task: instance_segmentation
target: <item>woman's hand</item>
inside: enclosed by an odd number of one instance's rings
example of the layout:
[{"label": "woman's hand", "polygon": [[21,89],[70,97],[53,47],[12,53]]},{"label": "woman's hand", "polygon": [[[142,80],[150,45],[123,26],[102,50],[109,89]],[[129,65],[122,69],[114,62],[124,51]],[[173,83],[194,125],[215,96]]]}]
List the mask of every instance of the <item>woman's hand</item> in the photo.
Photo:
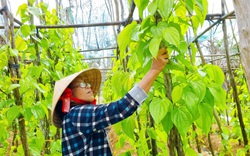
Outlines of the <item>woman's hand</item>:
[{"label": "woman's hand", "polygon": [[169,62],[168,57],[169,57],[167,52],[166,48],[161,48],[158,52],[157,57],[155,58],[153,58],[153,60],[151,68],[139,83],[138,85],[147,93],[151,87],[154,81],[159,74],[164,68],[167,63]]},{"label": "woman's hand", "polygon": [[166,48],[161,48],[158,52],[157,57],[155,58],[153,58],[152,67],[151,65],[151,70],[155,70],[159,72],[160,73],[164,68],[169,61],[169,56]]}]

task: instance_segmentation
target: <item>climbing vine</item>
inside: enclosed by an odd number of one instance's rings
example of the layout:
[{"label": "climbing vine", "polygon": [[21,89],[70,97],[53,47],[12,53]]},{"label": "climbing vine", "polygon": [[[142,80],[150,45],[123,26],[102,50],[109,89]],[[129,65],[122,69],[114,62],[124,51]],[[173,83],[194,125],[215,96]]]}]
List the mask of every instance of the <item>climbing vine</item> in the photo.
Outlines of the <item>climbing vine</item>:
[{"label": "climbing vine", "polygon": [[[118,48],[115,52],[118,59],[113,60],[114,65],[103,87],[102,93],[106,103],[119,99],[137,83],[138,83],[150,68],[152,60],[157,54],[159,48],[166,47],[170,56],[170,61],[162,73],[158,76],[151,89],[146,100],[137,111],[137,112],[127,119],[113,126],[118,138],[113,151],[115,156],[118,150],[129,144],[126,149],[121,155],[196,155],[201,152],[199,147],[203,137],[207,138],[213,132],[211,126],[215,123],[216,113],[223,117],[221,121],[224,125],[219,127],[223,147],[220,151],[221,155],[236,153],[230,143],[241,143],[243,139],[241,136],[235,103],[232,98],[232,90],[224,87],[228,79],[218,66],[209,64],[205,65],[197,64],[196,55],[197,51],[195,45],[186,41],[185,36],[187,32],[191,27],[195,37],[198,28],[204,23],[208,5],[206,0],[143,0],[133,0],[140,14],[140,21],[128,23],[118,36]],[[15,48],[8,42],[0,48],[0,130],[0,155],[25,155],[27,150],[34,155],[61,155],[61,149],[60,130],[50,124],[50,114],[53,92],[54,82],[65,76],[88,67],[86,63],[82,62],[83,56],[73,46],[72,36],[74,29],[39,29],[31,22],[34,15],[46,25],[64,24],[57,16],[56,10],[49,11],[45,3],[36,4],[31,0],[29,5],[25,4],[20,6],[17,13],[22,18],[22,24],[19,29],[15,29],[14,36]],[[244,121],[248,121],[249,96],[243,72],[239,69],[235,71],[236,81],[238,88],[239,98],[244,110]],[[20,131],[23,127],[27,135],[27,144],[28,149],[23,146],[25,140]],[[237,151],[237,155],[244,155],[249,148],[247,146]],[[20,71],[21,77],[14,77],[9,73],[13,70]],[[13,57],[18,59],[18,64],[12,65],[9,60]],[[249,131],[249,124],[246,124],[246,131]],[[20,119],[24,121],[24,125],[20,125]],[[20,96],[15,95],[15,91],[19,92]],[[21,99],[21,105],[17,104],[19,99]]]},{"label": "climbing vine", "polygon": [[[123,146],[126,137],[133,147],[124,153],[135,153],[138,155],[178,155],[193,154],[197,153],[192,147],[188,140],[188,133],[192,131],[192,127],[199,128],[206,136],[210,132],[210,128],[214,121],[213,116],[214,109],[218,109],[222,110],[225,108],[226,96],[226,92],[222,87],[224,80],[224,74],[220,68],[214,65],[196,66],[195,59],[196,49],[193,44],[189,44],[185,39],[185,35],[191,26],[196,34],[197,27],[203,24],[207,10],[207,1],[203,0],[191,1],[176,1],[172,0],[168,1],[156,0],[151,2],[147,1],[135,1],[142,21],[139,23],[133,22],[125,27],[118,37],[118,44],[120,51],[120,59],[116,62],[110,82],[114,93],[113,97],[117,98],[123,95],[135,84],[139,82],[143,75],[149,70],[152,60],[151,58],[156,56],[159,48],[165,46],[167,49],[171,58],[163,73],[158,77],[151,90],[147,99],[135,115],[114,126],[119,136],[118,148]],[[128,55],[127,70],[119,70],[125,66],[121,65],[123,61]],[[143,17],[145,10],[148,10],[148,15]],[[124,85],[117,85],[117,81],[123,84]],[[191,55],[187,52],[191,50]]]},{"label": "climbing vine", "polygon": [[[60,154],[61,148],[60,131],[50,124],[50,114],[53,92],[54,82],[65,76],[88,67],[88,65],[82,62],[83,57],[77,50],[73,48],[72,34],[74,33],[74,29],[38,29],[33,25],[28,23],[31,17],[30,14],[38,17],[39,18],[43,16],[45,24],[51,25],[58,24],[61,22],[56,15],[56,10],[49,11],[48,6],[44,3],[39,3],[37,6],[24,4],[20,6],[17,13],[20,15],[23,24],[20,28],[15,30],[15,39],[16,48],[13,50],[9,44],[2,46],[0,50],[0,55],[1,59],[0,68],[1,75],[0,82],[1,89],[0,94],[1,99],[0,104],[1,131],[0,138],[1,145],[0,152],[1,155],[16,153],[20,155],[24,155],[24,151],[20,137],[19,130],[20,126],[17,121],[20,115],[24,115],[25,125],[25,129],[27,133],[27,141],[30,153],[34,155],[40,156],[42,153],[51,155]],[[12,55],[20,58],[18,66],[21,74],[21,79],[17,79],[16,83],[12,83],[14,78],[10,76],[9,71],[10,66],[8,60]],[[18,89],[22,100],[22,105],[18,107],[13,91],[14,89]]]}]

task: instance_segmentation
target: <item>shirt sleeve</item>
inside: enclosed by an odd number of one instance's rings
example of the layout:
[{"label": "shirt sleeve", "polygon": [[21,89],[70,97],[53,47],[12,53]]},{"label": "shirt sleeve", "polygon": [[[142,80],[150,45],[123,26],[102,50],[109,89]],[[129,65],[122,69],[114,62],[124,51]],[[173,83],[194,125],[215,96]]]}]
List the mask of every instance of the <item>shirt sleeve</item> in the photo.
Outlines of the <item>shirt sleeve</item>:
[{"label": "shirt sleeve", "polygon": [[146,93],[142,88],[137,85],[135,85],[128,93],[132,96],[134,100],[135,100],[141,105],[143,101],[147,98],[147,94]]},{"label": "shirt sleeve", "polygon": [[85,134],[88,134],[105,128],[110,125],[114,124],[132,115],[144,100],[146,99],[147,95],[138,85],[136,85],[122,98],[119,100],[106,105],[87,105],[77,106],[71,109],[69,113],[67,115],[69,118],[72,124],[80,131]]}]

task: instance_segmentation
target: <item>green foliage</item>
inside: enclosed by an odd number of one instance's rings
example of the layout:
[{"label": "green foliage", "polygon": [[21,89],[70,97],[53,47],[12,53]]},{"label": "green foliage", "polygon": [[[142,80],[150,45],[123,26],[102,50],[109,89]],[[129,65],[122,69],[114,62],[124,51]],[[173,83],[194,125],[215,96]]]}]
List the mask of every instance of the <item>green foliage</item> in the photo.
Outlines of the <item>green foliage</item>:
[{"label": "green foliage", "polygon": [[186,136],[185,135],[188,131],[192,123],[192,117],[191,113],[186,109],[188,108],[181,106],[183,107],[175,108],[174,109],[171,113],[171,120],[172,120],[174,124],[177,128],[182,136]]},{"label": "green foliage", "polygon": [[[49,120],[50,118],[51,107],[54,82],[65,76],[81,70],[87,68],[87,64],[81,62],[83,57],[73,46],[72,35],[74,33],[73,29],[54,29],[46,30],[40,28],[37,35],[35,26],[28,23],[30,19],[30,14],[39,17],[43,15],[46,24],[51,25],[55,24],[60,21],[54,12],[49,11],[44,3],[40,3],[39,6],[28,6],[24,4],[19,7],[17,12],[21,17],[23,25],[15,31],[15,37],[16,49],[13,49],[6,45],[0,48],[0,72],[2,76],[0,78],[0,113],[0,120],[1,118],[0,128],[3,130],[0,135],[0,151],[1,155],[25,155],[21,145],[15,145],[14,142],[20,143],[19,131],[12,125],[18,125],[17,119],[21,115],[23,115],[25,120],[28,143],[30,152],[34,155],[40,155],[44,153],[48,155],[61,155],[61,140],[56,141],[54,137],[56,133]],[[10,56],[14,56],[20,58],[19,66],[20,66],[21,79],[13,78],[10,77],[8,65],[8,60]],[[14,94],[14,89],[18,89],[22,101],[22,105],[17,105],[17,101],[16,94]],[[44,144],[50,144],[50,147],[45,148]],[[13,137],[13,146],[10,141]],[[13,83],[13,80],[17,80],[17,83]],[[49,140],[45,140],[46,135]],[[34,1],[30,0],[33,5]]]},{"label": "green foliage", "polygon": [[117,41],[118,39],[118,45],[120,49],[120,55],[121,59],[124,59],[125,55],[124,54],[126,48],[131,41],[132,35],[134,35],[133,32],[134,34],[136,30],[134,30],[138,28],[137,27],[136,22],[132,22],[131,24],[127,25],[119,35]]},{"label": "green foliage", "polygon": [[[230,150],[221,152],[224,155],[233,151],[228,142],[236,142],[242,139],[237,117],[237,112],[234,101],[232,101],[232,91],[226,92],[222,87],[225,81],[225,76],[221,69],[216,65],[195,66],[195,55],[197,51],[194,44],[188,45],[184,37],[189,27],[193,28],[195,35],[199,26],[203,24],[207,10],[208,4],[206,0],[152,0],[134,0],[142,20],[140,24],[133,22],[125,27],[118,37],[119,57],[103,88],[103,96],[107,102],[118,99],[124,95],[132,86],[140,81],[150,67],[152,57],[156,57],[159,47],[166,46],[170,56],[170,61],[162,74],[158,76],[151,89],[147,99],[137,111],[129,118],[114,126],[119,138],[115,148],[121,148],[128,142],[132,147],[121,155],[131,155],[135,153],[139,155],[150,155],[152,151],[152,142],[155,141],[159,155],[168,155],[167,141],[171,130],[175,126],[181,135],[183,147],[186,155],[197,155],[187,140],[191,137],[186,134],[195,134],[190,125],[197,126],[197,131],[206,135],[210,132],[211,126],[214,122],[213,111],[218,110],[222,116],[225,116],[225,107],[232,118],[230,123],[233,128],[229,129],[224,125],[223,130],[223,137],[222,144]],[[11,145],[7,140],[14,135],[8,131],[15,131],[14,125],[18,124],[17,120],[20,115],[25,117],[29,148],[33,156],[44,154],[44,145],[50,141],[49,152],[44,155],[61,155],[61,140],[54,140],[57,131],[55,127],[49,126],[45,129],[50,114],[53,85],[56,80],[87,67],[87,64],[82,63],[82,56],[73,47],[72,36],[74,29],[40,29],[37,35],[35,25],[30,25],[31,14],[44,20],[45,24],[51,25],[63,23],[58,18],[54,10],[48,12],[48,7],[44,2],[34,6],[34,0],[29,0],[31,7],[26,4],[20,5],[17,13],[21,18],[23,25],[15,33],[16,48],[12,49],[9,45],[0,46],[0,115],[0,155],[15,155],[24,155],[22,145]],[[249,117],[250,98],[244,76],[243,70],[236,71],[239,96],[244,112],[244,121],[248,121]],[[18,79],[18,83],[12,83],[16,78],[9,77],[8,60],[10,56],[18,56],[20,60],[21,79]],[[164,79],[167,74],[171,75],[171,92],[170,97],[165,97],[169,91]],[[17,106],[14,90],[18,88],[22,101],[22,106]],[[237,151],[238,155],[246,153],[246,149]],[[129,62],[124,66],[123,62],[128,55]],[[188,46],[190,46],[192,57],[187,54]],[[20,138],[17,134],[15,141],[20,142]],[[249,121],[245,129],[249,131]],[[50,140],[45,139],[45,135],[49,136]],[[149,14],[144,18],[146,10]],[[10,151],[6,150],[11,147]]]},{"label": "green foliage", "polygon": [[162,0],[158,0],[157,3],[157,7],[160,14],[162,18],[167,19],[169,18],[169,15],[172,11],[174,3],[174,0],[167,0],[169,1]]},{"label": "green foliage", "polygon": [[161,122],[162,120],[166,115],[170,106],[171,105],[172,105],[171,101],[166,97],[162,99],[157,97],[155,99],[154,97],[149,106],[149,109],[150,113],[154,120],[157,124]]},{"label": "green foliage", "polygon": [[135,116],[131,116],[131,117],[126,119],[121,122],[122,129],[124,133],[132,139],[135,139],[134,134],[134,130],[136,126],[135,123]]},{"label": "green foliage", "polygon": [[[132,130],[127,129],[131,123],[127,121],[117,127],[121,126],[124,132],[125,127],[128,134],[124,133],[131,139],[134,139],[133,146],[136,150],[138,155],[147,155],[150,150],[149,140],[155,140],[157,147],[161,152],[165,151],[161,145],[162,141],[158,139],[160,135],[159,131],[164,132],[166,136],[163,140],[167,142],[168,134],[175,125],[180,135],[181,133],[183,147],[186,154],[195,153],[188,144],[187,139],[187,133],[190,132],[192,124],[206,135],[210,132],[211,125],[214,123],[213,112],[216,109],[223,111],[226,107],[226,92],[222,87],[225,80],[224,74],[218,66],[213,65],[195,66],[196,62],[195,56],[197,51],[193,43],[189,46],[192,54],[190,59],[188,55],[188,44],[185,40],[185,35],[189,27],[193,28],[195,34],[198,27],[203,24],[207,11],[208,4],[206,0],[195,0],[175,1],[155,0],[150,2],[146,1],[134,1],[138,8],[140,17],[142,18],[142,22],[138,24],[134,22],[124,28],[118,37],[118,44],[121,51],[120,60],[116,62],[111,80],[114,93],[119,97],[125,94],[133,84],[137,83],[149,69],[151,64],[151,58],[157,55],[159,48],[166,46],[171,59],[161,76],[160,74],[150,91],[148,98],[137,112],[137,117],[133,117],[131,120],[136,123],[136,127],[132,126],[134,129],[134,135],[132,135]],[[168,90],[166,90],[166,83],[162,75],[171,74],[171,97],[166,97]],[[120,65],[125,56],[130,56],[131,60],[129,60],[127,69]],[[149,15],[144,18],[143,13],[147,7]],[[129,80],[129,87],[123,87],[123,85],[116,85],[117,83],[126,84]],[[132,76],[130,80],[128,75]],[[152,120],[148,119],[152,116]],[[142,147],[145,152],[142,152]],[[117,69],[123,69],[122,71]],[[145,133],[147,134],[145,139]]]}]

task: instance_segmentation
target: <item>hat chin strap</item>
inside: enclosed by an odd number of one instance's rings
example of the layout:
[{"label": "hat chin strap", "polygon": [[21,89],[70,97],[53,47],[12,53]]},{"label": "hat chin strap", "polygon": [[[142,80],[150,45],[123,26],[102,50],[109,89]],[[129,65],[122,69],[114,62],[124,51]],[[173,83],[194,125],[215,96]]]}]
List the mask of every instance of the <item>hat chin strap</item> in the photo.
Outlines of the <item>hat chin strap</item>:
[{"label": "hat chin strap", "polygon": [[72,96],[72,90],[70,88],[66,88],[64,92],[60,98],[59,100],[62,100],[62,112],[64,113],[68,113],[70,109],[70,102],[72,101],[80,105],[89,104],[97,105],[96,104],[96,99],[95,99],[91,102],[87,102],[83,100]]}]

